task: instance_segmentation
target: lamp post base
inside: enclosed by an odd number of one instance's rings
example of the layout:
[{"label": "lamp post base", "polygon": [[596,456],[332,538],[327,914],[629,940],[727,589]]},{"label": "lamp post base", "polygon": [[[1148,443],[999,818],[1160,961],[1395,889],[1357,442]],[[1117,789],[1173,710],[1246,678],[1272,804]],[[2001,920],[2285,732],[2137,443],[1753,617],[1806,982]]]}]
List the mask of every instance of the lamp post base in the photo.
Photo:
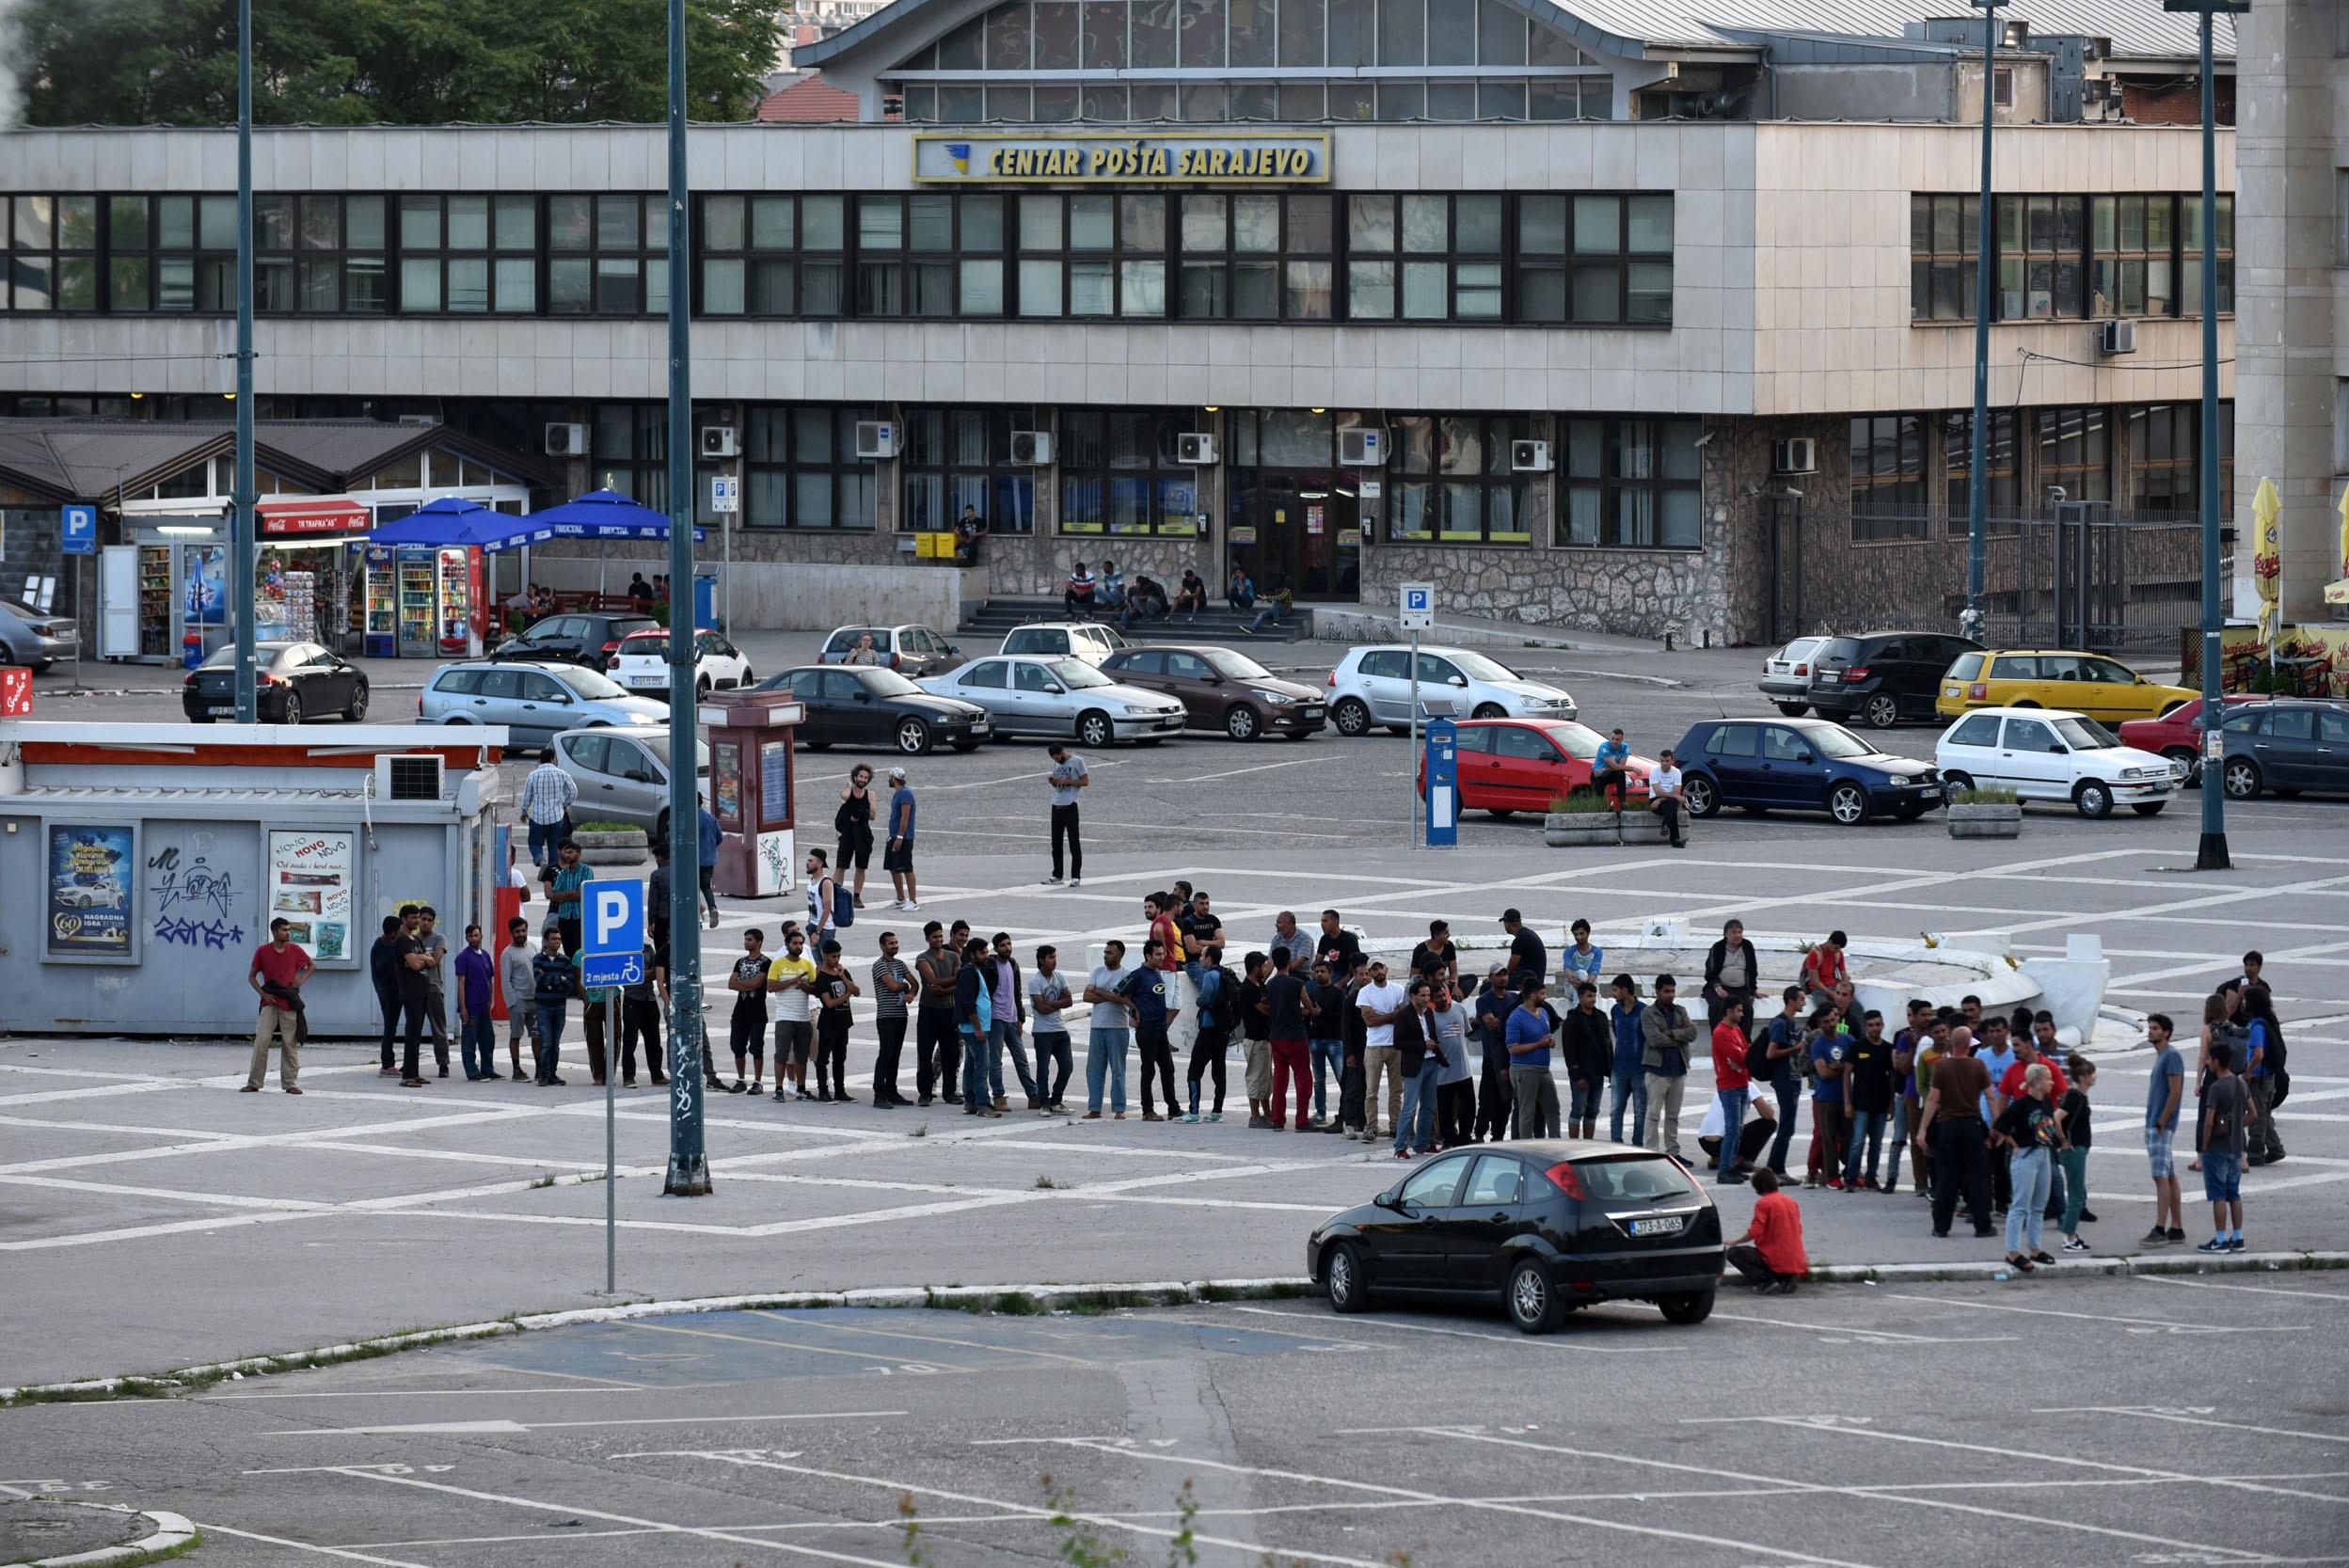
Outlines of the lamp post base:
[{"label": "lamp post base", "polygon": [[2219,871],[2231,869],[2227,835],[2223,832],[2203,832],[2198,839],[2196,871]]},{"label": "lamp post base", "polygon": [[672,1155],[668,1168],[662,1196],[710,1196],[713,1191],[707,1162],[705,1156],[685,1157]]}]

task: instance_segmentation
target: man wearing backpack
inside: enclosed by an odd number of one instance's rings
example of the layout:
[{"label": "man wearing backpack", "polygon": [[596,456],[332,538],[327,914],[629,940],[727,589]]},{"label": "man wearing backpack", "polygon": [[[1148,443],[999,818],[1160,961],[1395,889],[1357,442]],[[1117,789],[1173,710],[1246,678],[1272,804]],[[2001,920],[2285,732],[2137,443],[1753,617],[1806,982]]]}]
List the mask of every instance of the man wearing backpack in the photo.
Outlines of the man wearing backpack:
[{"label": "man wearing backpack", "polygon": [[1225,1053],[1233,1029],[1237,1024],[1239,982],[1221,962],[1222,949],[1212,946],[1201,955],[1201,969],[1195,990],[1199,1018],[1186,1074],[1189,1110],[1183,1119],[1194,1124],[1201,1120],[1200,1093],[1202,1080],[1213,1070],[1214,1098],[1203,1119],[1220,1123],[1227,1083]]}]

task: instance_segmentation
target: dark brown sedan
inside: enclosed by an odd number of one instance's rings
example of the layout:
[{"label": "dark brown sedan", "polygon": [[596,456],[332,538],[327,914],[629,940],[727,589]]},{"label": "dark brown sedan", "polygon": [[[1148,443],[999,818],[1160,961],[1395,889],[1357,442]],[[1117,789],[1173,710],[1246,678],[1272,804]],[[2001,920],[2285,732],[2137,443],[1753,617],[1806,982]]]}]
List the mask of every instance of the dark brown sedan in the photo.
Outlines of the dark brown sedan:
[{"label": "dark brown sedan", "polygon": [[1121,683],[1167,694],[1184,703],[1190,728],[1220,730],[1232,739],[1246,741],[1273,734],[1299,739],[1322,730],[1326,722],[1325,697],[1322,689],[1277,676],[1246,655],[1218,645],[1159,645],[1119,648],[1102,663],[1103,672]]}]

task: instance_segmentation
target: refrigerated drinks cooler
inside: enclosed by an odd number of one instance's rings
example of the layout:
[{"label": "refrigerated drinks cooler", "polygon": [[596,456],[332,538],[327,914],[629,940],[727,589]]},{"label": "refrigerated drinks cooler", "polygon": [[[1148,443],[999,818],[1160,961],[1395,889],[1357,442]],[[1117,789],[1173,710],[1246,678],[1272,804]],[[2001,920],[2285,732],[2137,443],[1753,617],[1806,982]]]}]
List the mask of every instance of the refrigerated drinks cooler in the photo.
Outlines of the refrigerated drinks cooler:
[{"label": "refrigerated drinks cooler", "polygon": [[102,557],[100,657],[138,662],[178,662],[183,658],[187,637],[193,633],[202,653],[208,654],[229,636],[227,614],[226,545],[223,535],[198,525],[178,524],[170,534],[158,528],[136,530],[131,544],[104,546]]},{"label": "refrigerated drinks cooler", "polygon": [[482,555],[477,547],[456,546],[396,548],[372,546],[365,552],[365,652],[371,657],[439,657],[478,656],[482,649]]}]

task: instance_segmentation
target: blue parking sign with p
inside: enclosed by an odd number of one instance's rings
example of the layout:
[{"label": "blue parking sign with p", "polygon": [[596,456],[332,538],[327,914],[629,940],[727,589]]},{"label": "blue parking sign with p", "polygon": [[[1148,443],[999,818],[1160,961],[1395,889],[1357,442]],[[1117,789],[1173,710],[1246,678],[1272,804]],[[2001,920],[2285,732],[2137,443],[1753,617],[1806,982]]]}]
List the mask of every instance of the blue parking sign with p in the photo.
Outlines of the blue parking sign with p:
[{"label": "blue parking sign with p", "polygon": [[97,508],[91,504],[64,505],[61,509],[61,549],[66,554],[95,554],[97,531]]},{"label": "blue parking sign with p", "polygon": [[1414,588],[1408,591],[1406,597],[1406,608],[1415,610],[1422,610],[1429,608],[1429,594],[1424,590]]},{"label": "blue parking sign with p", "polygon": [[582,938],[579,966],[581,984],[593,987],[640,983],[643,978],[643,950],[645,941],[645,884],[640,879],[594,880],[581,887]]}]

